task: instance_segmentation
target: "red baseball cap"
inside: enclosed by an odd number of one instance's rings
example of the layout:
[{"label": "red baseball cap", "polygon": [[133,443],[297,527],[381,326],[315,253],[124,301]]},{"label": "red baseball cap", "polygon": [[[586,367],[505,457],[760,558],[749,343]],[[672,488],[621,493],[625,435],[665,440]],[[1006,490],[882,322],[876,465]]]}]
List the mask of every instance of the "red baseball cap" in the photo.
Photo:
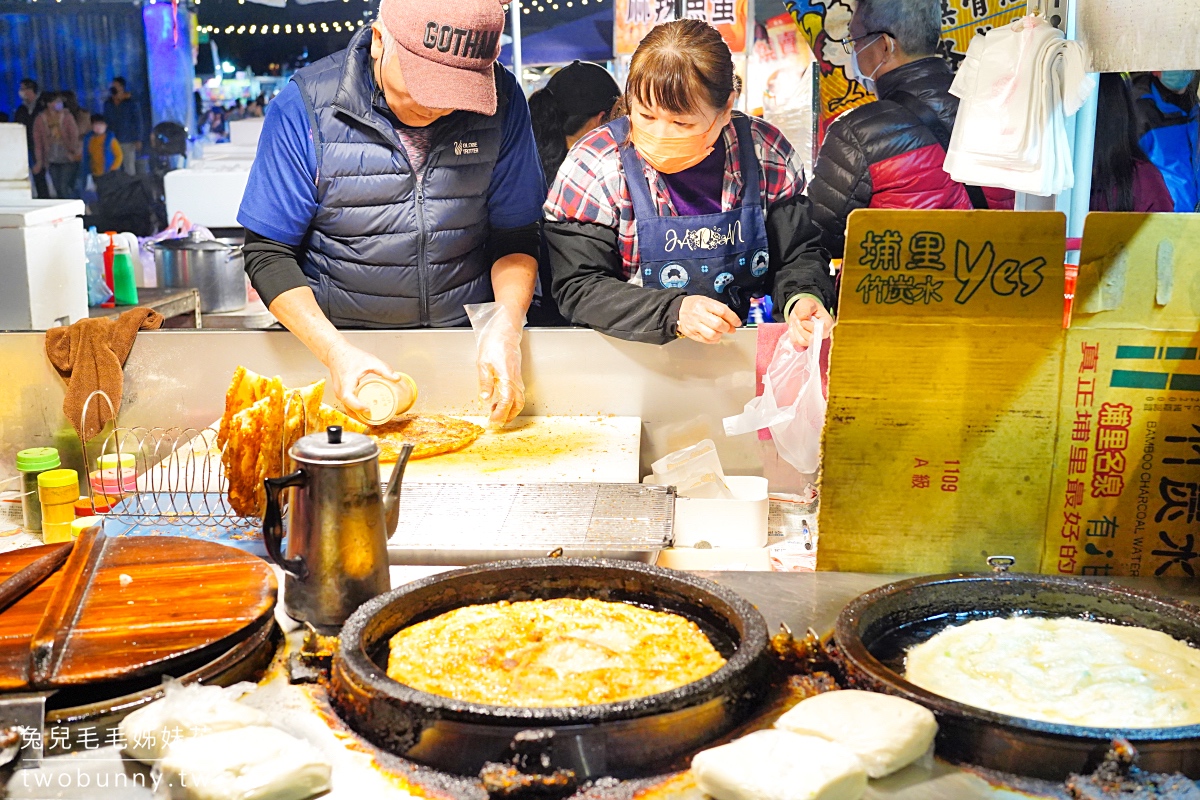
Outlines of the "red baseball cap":
[{"label": "red baseball cap", "polygon": [[505,14],[499,0],[380,0],[379,19],[397,43],[396,54],[407,90],[416,102],[429,108],[471,111],[491,116],[496,113],[497,99],[492,66],[499,54],[501,34],[505,25]]}]

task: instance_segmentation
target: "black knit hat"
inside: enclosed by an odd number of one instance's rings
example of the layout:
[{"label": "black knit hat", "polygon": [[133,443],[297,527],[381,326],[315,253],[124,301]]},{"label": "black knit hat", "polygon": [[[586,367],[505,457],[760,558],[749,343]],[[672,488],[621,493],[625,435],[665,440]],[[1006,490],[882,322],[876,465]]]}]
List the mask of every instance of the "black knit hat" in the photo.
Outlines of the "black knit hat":
[{"label": "black knit hat", "polygon": [[603,67],[594,63],[577,60],[556,72],[549,80],[546,86],[555,99],[563,114],[569,117],[578,116],[589,116],[609,110],[620,96],[620,89],[611,74]]}]

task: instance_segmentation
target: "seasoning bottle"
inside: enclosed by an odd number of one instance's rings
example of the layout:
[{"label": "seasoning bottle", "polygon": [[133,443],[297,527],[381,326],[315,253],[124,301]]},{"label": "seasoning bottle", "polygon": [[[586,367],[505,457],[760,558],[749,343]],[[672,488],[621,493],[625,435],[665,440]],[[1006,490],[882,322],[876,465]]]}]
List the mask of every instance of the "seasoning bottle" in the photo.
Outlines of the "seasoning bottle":
[{"label": "seasoning bottle", "polygon": [[75,520],[75,503],[79,497],[78,473],[73,469],[54,469],[38,474],[38,492],[41,504],[42,522],[42,539],[45,544],[71,541],[72,524]]},{"label": "seasoning bottle", "polygon": [[417,387],[415,382],[408,374],[400,373],[400,381],[395,383],[374,375],[368,375],[356,386],[355,396],[368,407],[366,412],[357,415],[361,421],[369,425],[380,425],[409,410],[417,400]]},{"label": "seasoning bottle", "polygon": [[139,301],[135,280],[132,260],[128,246],[122,238],[114,237],[114,254],[112,264],[114,297],[117,305],[137,305]]},{"label": "seasoning bottle", "polygon": [[117,496],[135,492],[137,488],[136,482],[137,474],[135,468],[136,459],[134,453],[108,453],[100,456],[97,463],[98,469],[89,472],[89,482],[94,493],[104,495]]},{"label": "seasoning bottle", "polygon": [[42,529],[42,518],[38,488],[38,477],[41,473],[59,468],[61,464],[58,451],[54,448],[39,447],[18,451],[16,458],[16,466],[22,477],[21,497],[24,529],[31,534],[40,534]]}]

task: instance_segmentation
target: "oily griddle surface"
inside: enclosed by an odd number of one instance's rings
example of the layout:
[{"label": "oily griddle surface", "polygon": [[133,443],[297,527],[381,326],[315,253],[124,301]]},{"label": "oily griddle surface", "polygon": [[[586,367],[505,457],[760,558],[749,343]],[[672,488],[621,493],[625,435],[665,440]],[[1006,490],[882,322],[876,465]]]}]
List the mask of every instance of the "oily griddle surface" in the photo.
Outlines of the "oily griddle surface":
[{"label": "oily griddle surface", "polygon": [[[57,687],[133,678],[168,669],[177,662],[226,641],[233,640],[274,611],[277,583],[268,565],[260,559],[224,545],[186,538],[153,536],[110,538],[93,530],[80,537],[66,565],[0,615],[0,692]],[[41,546],[0,555],[1,582],[54,546]]]}]

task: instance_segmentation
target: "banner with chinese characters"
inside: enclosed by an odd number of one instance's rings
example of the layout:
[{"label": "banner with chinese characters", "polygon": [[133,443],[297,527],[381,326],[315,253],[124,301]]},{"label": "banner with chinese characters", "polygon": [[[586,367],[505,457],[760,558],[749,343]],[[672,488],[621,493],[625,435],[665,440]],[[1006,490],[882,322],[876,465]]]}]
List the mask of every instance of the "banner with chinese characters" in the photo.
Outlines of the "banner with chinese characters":
[{"label": "banner with chinese characters", "polygon": [[642,39],[655,25],[675,19],[675,0],[616,0],[614,8],[614,50],[616,56],[632,54]]},{"label": "banner with chinese characters", "polygon": [[[614,50],[616,56],[632,54],[642,39],[655,25],[677,19],[677,0],[616,0],[614,11]],[[746,46],[748,11],[748,0],[679,0],[678,7],[680,18],[692,18],[705,20],[718,29],[734,54],[744,53]]]},{"label": "banner with chinese characters", "polygon": [[1200,571],[1200,329],[1195,292],[1200,282],[1200,219],[1187,215],[1090,214],[1086,219],[1074,313],[1067,339],[1055,473],[1042,571],[1062,574],[1195,577]]},{"label": "banner with chinese characters", "polygon": [[682,17],[700,19],[705,21],[717,28],[733,53],[744,53],[746,46],[748,7],[748,0],[682,0]]},{"label": "banner with chinese characters", "polygon": [[[785,0],[784,4],[816,56],[820,70],[820,111],[818,136],[822,139],[828,124],[840,114],[875,99],[850,74],[850,57],[839,41],[849,36],[849,23],[857,0]],[[964,58],[971,39],[977,34],[1012,22],[1026,13],[1026,3],[1022,0],[942,0],[942,39],[939,52],[956,67]]]},{"label": "banner with chinese characters", "polygon": [[858,210],[849,217],[838,317],[831,350],[828,411],[824,437],[818,568],[823,570],[920,573],[985,569],[987,555],[1014,555],[1019,570],[1038,570],[1050,496],[1063,355],[1064,215],[1052,212]]}]

